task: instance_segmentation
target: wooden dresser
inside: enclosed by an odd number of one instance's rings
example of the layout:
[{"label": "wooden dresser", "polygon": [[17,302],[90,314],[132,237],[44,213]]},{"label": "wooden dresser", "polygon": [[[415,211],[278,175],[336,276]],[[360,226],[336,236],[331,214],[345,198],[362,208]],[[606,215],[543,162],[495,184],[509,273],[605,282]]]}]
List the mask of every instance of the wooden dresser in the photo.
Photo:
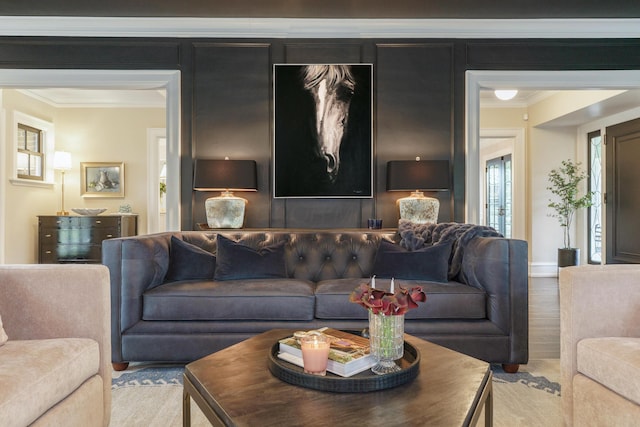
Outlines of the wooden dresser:
[{"label": "wooden dresser", "polygon": [[137,215],[69,216],[43,215],[38,217],[39,231],[39,245],[38,260],[40,264],[57,263],[100,263],[102,255],[102,240],[117,237],[133,236],[137,234]]}]

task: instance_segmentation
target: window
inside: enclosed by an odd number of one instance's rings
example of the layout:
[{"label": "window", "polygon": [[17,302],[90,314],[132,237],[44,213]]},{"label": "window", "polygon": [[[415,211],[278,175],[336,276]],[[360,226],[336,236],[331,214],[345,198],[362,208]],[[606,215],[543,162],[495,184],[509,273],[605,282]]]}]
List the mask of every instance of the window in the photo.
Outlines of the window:
[{"label": "window", "polygon": [[12,126],[12,132],[11,144],[14,155],[11,160],[11,173],[10,182],[14,185],[48,188],[52,188],[54,184],[53,156],[55,148],[55,127],[53,123],[13,110],[11,120]]},{"label": "window", "polygon": [[18,123],[17,130],[17,178],[44,181],[44,158],[42,134],[42,130],[20,123]]},{"label": "window", "polygon": [[588,184],[588,190],[593,192],[593,204],[588,210],[588,262],[592,264],[601,264],[602,231],[601,218],[602,211],[601,198],[601,185],[602,157],[601,153],[602,149],[602,140],[600,131],[595,131],[587,134],[589,151]]}]

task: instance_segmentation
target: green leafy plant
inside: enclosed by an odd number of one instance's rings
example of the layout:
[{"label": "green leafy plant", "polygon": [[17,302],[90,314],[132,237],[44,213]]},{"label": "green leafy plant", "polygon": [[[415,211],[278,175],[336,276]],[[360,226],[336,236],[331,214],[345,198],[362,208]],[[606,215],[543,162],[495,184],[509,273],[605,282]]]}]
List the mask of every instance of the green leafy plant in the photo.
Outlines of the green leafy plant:
[{"label": "green leafy plant", "polygon": [[165,193],[166,195],[166,183],[162,182],[161,181],[159,185],[160,197],[162,197]]},{"label": "green leafy plant", "polygon": [[552,170],[549,174],[548,178],[550,185],[546,188],[555,196],[555,200],[549,199],[548,207],[552,208],[555,212],[548,216],[557,218],[564,229],[564,249],[571,249],[571,241],[570,230],[576,211],[582,208],[587,208],[592,206],[593,192],[588,192],[581,197],[578,196],[579,186],[582,181],[588,177],[587,173],[580,168],[580,162],[575,163],[570,160],[563,160],[560,167]]}]

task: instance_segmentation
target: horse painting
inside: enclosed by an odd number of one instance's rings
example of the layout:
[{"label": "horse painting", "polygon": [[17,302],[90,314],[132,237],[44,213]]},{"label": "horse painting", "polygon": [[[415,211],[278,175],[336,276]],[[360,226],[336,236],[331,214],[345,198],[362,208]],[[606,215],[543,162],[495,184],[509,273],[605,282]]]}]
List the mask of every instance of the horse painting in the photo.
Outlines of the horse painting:
[{"label": "horse painting", "polygon": [[372,64],[275,64],[274,72],[274,197],[353,197],[357,198],[372,197],[373,191],[372,165],[373,161],[372,126]]},{"label": "horse painting", "polygon": [[354,93],[356,82],[348,65],[309,65],[302,68],[304,88],[312,94],[315,105],[315,133],[316,139],[314,148],[316,155],[324,160],[326,164],[326,172],[330,182],[335,182],[340,168],[340,150],[343,138],[348,124],[350,103]]}]

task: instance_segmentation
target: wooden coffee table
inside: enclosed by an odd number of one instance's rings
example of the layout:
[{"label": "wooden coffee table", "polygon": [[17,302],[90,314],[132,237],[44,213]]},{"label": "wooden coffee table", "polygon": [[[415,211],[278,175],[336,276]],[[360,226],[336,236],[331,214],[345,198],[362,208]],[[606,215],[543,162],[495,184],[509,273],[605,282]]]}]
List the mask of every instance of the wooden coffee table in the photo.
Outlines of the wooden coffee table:
[{"label": "wooden coffee table", "polygon": [[191,426],[190,397],[194,400],[213,426],[305,426],[325,425],[390,426],[394,425],[411,426],[476,426],[484,407],[485,426],[492,426],[492,375],[489,364],[479,360],[406,334],[404,338],[421,352],[419,375],[411,382],[394,388],[366,393],[336,393],[319,391],[289,384],[273,376],[268,368],[269,351],[276,341],[292,334],[293,330],[278,329],[266,332],[186,365],[184,376],[183,426]]}]

